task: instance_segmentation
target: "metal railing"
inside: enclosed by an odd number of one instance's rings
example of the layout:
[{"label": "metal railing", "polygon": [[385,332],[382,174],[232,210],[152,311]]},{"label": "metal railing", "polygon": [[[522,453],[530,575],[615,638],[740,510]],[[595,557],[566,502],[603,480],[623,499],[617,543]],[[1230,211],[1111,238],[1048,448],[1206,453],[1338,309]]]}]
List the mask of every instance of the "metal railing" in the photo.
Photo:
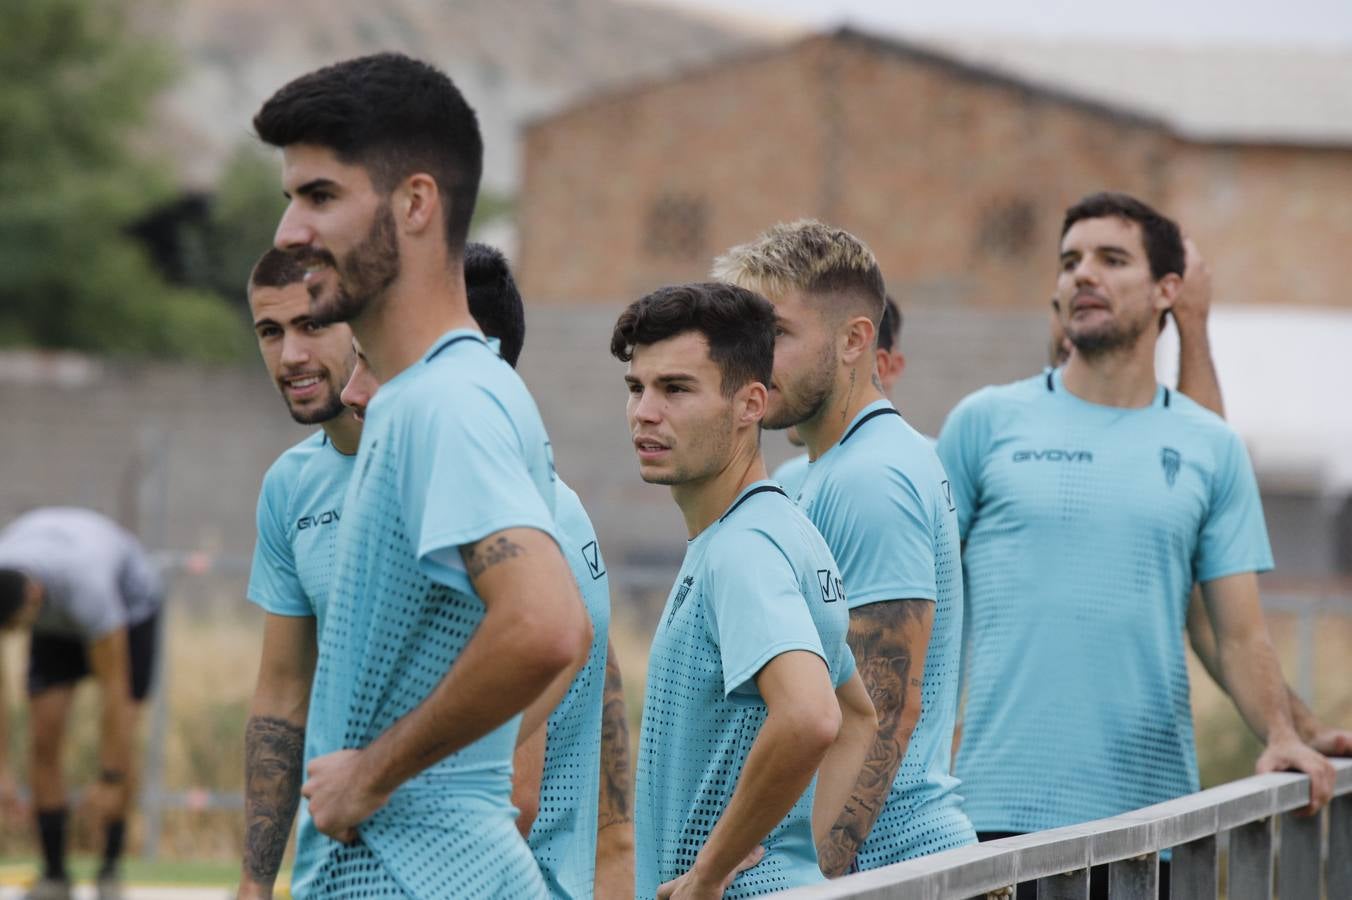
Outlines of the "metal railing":
[{"label": "metal railing", "polygon": [[967,900],[974,897],[1013,898],[1016,883],[1036,882],[1039,900],[1088,900],[1090,866],[1108,865],[1110,900],[1154,900],[1158,893],[1160,851],[1172,850],[1170,885],[1173,900],[1216,900],[1221,882],[1221,846],[1228,841],[1226,892],[1228,900],[1270,900],[1275,894],[1283,900],[1352,899],[1352,759],[1337,759],[1335,798],[1316,818],[1294,814],[1309,802],[1309,779],[1302,774],[1282,773],[1254,776],[1110,818],[960,848],[780,894],[786,900]]}]

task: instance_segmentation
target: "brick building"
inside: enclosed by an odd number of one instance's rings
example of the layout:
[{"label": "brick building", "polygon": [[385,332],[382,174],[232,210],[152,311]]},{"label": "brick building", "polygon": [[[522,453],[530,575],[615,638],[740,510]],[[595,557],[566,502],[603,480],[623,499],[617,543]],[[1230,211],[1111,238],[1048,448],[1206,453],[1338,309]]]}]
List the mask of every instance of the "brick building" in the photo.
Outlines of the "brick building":
[{"label": "brick building", "polygon": [[1030,309],[1049,291],[1057,232],[1063,208],[1087,192],[1106,187],[1136,193],[1175,215],[1217,260],[1217,295],[1238,303],[1352,306],[1339,288],[1352,278],[1352,258],[1336,248],[1352,224],[1352,144],[1302,144],[1258,137],[1212,140],[1182,136],[1165,121],[1121,104],[1059,90],[942,52],[845,28],[737,57],[670,78],[603,94],[531,125],[526,131],[520,209],[520,277],[534,302],[561,304],[614,302],[670,281],[705,275],[711,255],[753,236],[774,221],[813,215],[848,228],[868,241],[879,257],[892,289],[906,303]]}]

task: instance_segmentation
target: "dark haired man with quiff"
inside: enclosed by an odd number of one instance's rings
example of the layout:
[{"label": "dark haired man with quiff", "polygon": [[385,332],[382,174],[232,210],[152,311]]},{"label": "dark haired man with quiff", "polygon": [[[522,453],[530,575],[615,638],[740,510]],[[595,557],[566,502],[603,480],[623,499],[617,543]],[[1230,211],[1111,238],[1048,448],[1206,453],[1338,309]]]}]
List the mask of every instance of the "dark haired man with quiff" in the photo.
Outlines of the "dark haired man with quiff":
[{"label": "dark haired man with quiff", "polygon": [[[1055,301],[1063,330],[1073,347],[1065,366],[1010,385],[986,388],[959,403],[942,430],[939,445],[958,508],[968,600],[967,707],[956,771],[963,780],[968,813],[983,838],[1040,830],[1109,816],[1196,791],[1198,779],[1182,637],[1190,590],[1199,582],[1214,629],[1222,685],[1265,746],[1257,771],[1297,769],[1311,775],[1310,813],[1329,800],[1333,775],[1330,763],[1300,740],[1259,602],[1257,573],[1273,566],[1256,483],[1244,446],[1219,417],[1155,381],[1155,345],[1163,318],[1179,297],[1186,264],[1177,225],[1137,199],[1122,194],[1095,194],[1067,209],[1060,242]],[[1095,876],[1094,896],[1106,891],[1106,878]]]},{"label": "dark haired man with quiff", "polygon": [[543,877],[513,819],[511,761],[519,731],[540,728],[588,652],[592,629],[556,535],[553,452],[535,403],[511,367],[489,346],[467,308],[462,261],[483,160],[476,115],[449,79],[434,67],[394,53],[343,62],[301,77],[274,93],[254,118],[259,137],[283,152],[283,188],[290,201],[278,227],[274,245],[303,259],[313,318],[348,322],[383,390],[367,415],[336,538],[335,572],[322,623],[306,732],[307,781],[302,788],[316,829],[328,837],[313,887],[320,896],[545,896]]},{"label": "dark haired man with quiff", "polygon": [[627,364],[627,417],[642,479],[669,487],[687,525],[687,550],[651,646],[636,781],[637,890],[640,898],[752,897],[822,880],[816,849],[845,802],[877,724],[845,637],[849,618],[838,568],[820,534],[767,474],[758,443],[774,356],[775,311],[762,297],[737,286],[709,283],[666,287],[635,302],[621,314],[612,334],[611,353]]}]

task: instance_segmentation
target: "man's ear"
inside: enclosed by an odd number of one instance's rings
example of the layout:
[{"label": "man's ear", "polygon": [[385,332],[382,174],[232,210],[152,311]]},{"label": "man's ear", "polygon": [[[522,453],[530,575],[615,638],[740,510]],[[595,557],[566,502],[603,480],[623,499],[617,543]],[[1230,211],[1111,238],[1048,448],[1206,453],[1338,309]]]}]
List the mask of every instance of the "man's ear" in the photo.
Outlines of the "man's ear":
[{"label": "man's ear", "polygon": [[867,316],[854,316],[847,321],[841,332],[841,359],[848,365],[854,365],[861,357],[872,353],[875,348],[876,327],[871,318]]},{"label": "man's ear", "polygon": [[1176,302],[1182,290],[1183,280],[1181,276],[1175,273],[1168,273],[1156,283],[1155,294],[1155,309],[1162,313],[1171,310]]},{"label": "man's ear", "polygon": [[422,234],[430,227],[440,227],[442,200],[436,180],[429,174],[419,172],[409,176],[393,192],[391,204],[397,227],[402,231],[411,234]]},{"label": "man's ear", "polygon": [[764,384],[753,380],[739,390],[736,400],[737,406],[736,412],[738,423],[746,425],[759,423],[764,417],[768,404],[768,390]]}]

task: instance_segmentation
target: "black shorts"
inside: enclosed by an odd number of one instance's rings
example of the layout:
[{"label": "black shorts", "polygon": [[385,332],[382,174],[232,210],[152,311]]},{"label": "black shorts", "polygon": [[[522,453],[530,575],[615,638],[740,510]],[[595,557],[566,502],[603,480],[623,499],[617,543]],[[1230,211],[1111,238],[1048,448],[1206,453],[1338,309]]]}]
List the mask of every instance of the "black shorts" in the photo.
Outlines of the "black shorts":
[{"label": "black shorts", "polygon": [[[34,696],[50,688],[76,683],[91,673],[85,641],[74,638],[36,634],[31,636],[27,686],[28,696]],[[130,658],[131,697],[138,703],[148,696],[156,661],[159,611],[148,619],[129,628],[127,633]]]}]

